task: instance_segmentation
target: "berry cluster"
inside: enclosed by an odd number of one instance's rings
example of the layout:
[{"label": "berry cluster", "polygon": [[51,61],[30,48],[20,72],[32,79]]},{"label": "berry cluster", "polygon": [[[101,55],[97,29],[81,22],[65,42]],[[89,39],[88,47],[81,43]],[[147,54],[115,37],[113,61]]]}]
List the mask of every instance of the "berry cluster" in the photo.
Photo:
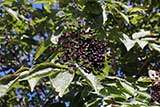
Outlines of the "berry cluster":
[{"label": "berry cluster", "polygon": [[97,40],[92,38],[88,38],[80,36],[82,34],[79,34],[75,32],[66,32],[68,33],[64,33],[59,39],[58,44],[61,48],[61,49],[64,53],[63,54],[59,56],[58,61],[59,62],[63,64],[64,63],[69,61],[71,62],[75,62],[81,65],[83,65],[88,73],[92,71],[98,71],[98,73],[101,73],[103,68],[104,68],[105,54],[107,52],[108,42],[107,40]]},{"label": "berry cluster", "polygon": [[156,101],[160,103],[160,82],[152,82],[152,89],[153,91],[151,95],[151,102],[155,102]]}]

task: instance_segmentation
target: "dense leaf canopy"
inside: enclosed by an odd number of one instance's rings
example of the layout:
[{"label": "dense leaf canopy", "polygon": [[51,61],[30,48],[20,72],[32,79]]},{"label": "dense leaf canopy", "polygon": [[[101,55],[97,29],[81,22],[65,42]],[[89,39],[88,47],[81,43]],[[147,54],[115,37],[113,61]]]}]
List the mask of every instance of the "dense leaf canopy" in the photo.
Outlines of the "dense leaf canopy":
[{"label": "dense leaf canopy", "polygon": [[128,107],[139,107],[143,106],[147,107],[160,105],[160,68],[160,4],[159,0],[0,0],[0,106],[22,106],[33,107],[31,106],[58,107],[104,107],[109,106],[117,107],[121,106]]}]

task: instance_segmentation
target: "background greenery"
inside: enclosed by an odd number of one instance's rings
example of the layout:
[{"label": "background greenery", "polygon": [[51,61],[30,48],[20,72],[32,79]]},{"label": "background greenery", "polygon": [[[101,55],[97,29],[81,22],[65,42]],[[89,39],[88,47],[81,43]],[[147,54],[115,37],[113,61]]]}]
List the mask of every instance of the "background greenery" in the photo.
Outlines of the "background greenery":
[{"label": "background greenery", "polygon": [[[160,4],[159,0],[29,0],[0,0],[0,70],[1,74],[0,81],[0,106],[15,106],[30,107],[34,106],[55,107],[102,107],[111,106],[138,107],[142,106],[149,107],[152,105],[158,106],[160,103],[150,103],[151,95],[151,80],[148,76],[148,70],[154,70],[159,71],[160,65],[160,39],[159,41],[160,33]],[[63,64],[59,63],[55,63],[55,61],[63,52],[54,49],[60,48],[57,39],[66,32],[76,32],[85,38],[91,38],[95,40],[107,40],[109,44],[107,46],[108,51],[105,55],[105,66],[100,74],[94,73],[100,71],[90,71],[90,73],[86,73],[85,67],[81,67],[79,63],[74,62],[75,66],[69,66],[70,62]],[[86,35],[78,33],[82,31],[86,32]]]}]

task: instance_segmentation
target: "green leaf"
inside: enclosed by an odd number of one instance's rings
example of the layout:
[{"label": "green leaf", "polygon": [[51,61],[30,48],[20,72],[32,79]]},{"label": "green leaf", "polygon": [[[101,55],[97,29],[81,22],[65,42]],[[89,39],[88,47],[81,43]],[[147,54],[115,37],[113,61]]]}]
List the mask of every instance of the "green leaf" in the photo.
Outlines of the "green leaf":
[{"label": "green leaf", "polygon": [[133,96],[135,96],[136,93],[134,92],[136,92],[134,88],[130,85],[125,82],[121,81],[120,82],[120,83],[125,90],[130,94]]},{"label": "green leaf", "polygon": [[55,3],[55,0],[37,0],[33,3],[38,4],[51,4]]},{"label": "green leaf", "polygon": [[147,41],[146,41],[137,39],[136,41],[143,50],[144,48],[148,43]]},{"label": "green leaf", "polygon": [[[144,37],[151,34],[150,31],[145,31],[142,29],[141,28],[140,32],[136,32],[132,34],[132,37],[135,41],[136,39],[136,41],[143,50],[144,48],[148,43],[147,39],[143,38]],[[144,39],[141,39],[142,38]]]},{"label": "green leaf", "polygon": [[10,8],[5,8],[8,13],[12,16],[16,18],[18,20],[19,20],[18,15],[19,14]]},{"label": "green leaf", "polygon": [[141,82],[152,82],[150,78],[148,77],[141,77],[136,81]]},{"label": "green leaf", "polygon": [[127,49],[128,52],[135,44],[137,42],[135,40],[131,40],[126,34],[123,34],[123,40],[122,38],[120,39],[123,43]]},{"label": "green leaf", "polygon": [[119,13],[125,20],[128,24],[130,23],[128,17],[126,15],[119,11]]},{"label": "green leaf", "polygon": [[45,5],[44,8],[48,13],[51,13],[50,7],[51,9],[50,5]]},{"label": "green leaf", "polygon": [[55,75],[50,76],[50,81],[53,87],[54,89],[55,87],[55,91],[58,92],[60,97],[62,97],[65,93],[67,88],[68,88],[74,77],[74,74],[71,73],[67,71],[66,72],[62,72],[58,73],[58,74],[55,78]]},{"label": "green leaf", "polygon": [[105,78],[108,74],[111,69],[111,67],[108,63],[107,56],[105,59],[104,65],[105,63],[105,66],[103,70],[103,71],[104,72],[99,75],[98,76],[99,79],[101,80]]},{"label": "green leaf", "polygon": [[147,9],[139,7],[131,7],[131,9],[130,7],[128,11],[131,13],[136,12],[145,12],[146,9],[147,11]]},{"label": "green leaf", "polygon": [[151,32],[149,31],[144,31],[144,29],[141,29],[140,32],[136,32],[132,34],[132,38],[134,39],[138,39],[146,36],[151,34]]},{"label": "green leaf", "polygon": [[144,86],[143,87],[138,85],[135,86],[138,88],[138,91],[143,91],[141,92],[146,91],[147,91],[148,87]]},{"label": "green leaf", "polygon": [[124,8],[128,8],[129,7],[122,2],[120,1],[112,1],[115,3],[120,6]]},{"label": "green leaf", "polygon": [[123,17],[128,24],[131,22],[129,22],[129,18],[123,13],[120,11],[115,7],[111,5],[110,6],[110,7],[118,12],[122,17],[122,19]]},{"label": "green leaf", "polygon": [[85,103],[85,107],[96,107],[98,103],[101,99],[102,98],[95,98],[97,99],[93,99],[93,101],[87,102]]},{"label": "green leaf", "polygon": [[36,71],[31,69],[30,72],[23,72],[21,76],[21,81],[24,80],[29,80],[35,78],[40,78],[45,77],[54,73],[54,72],[61,71],[59,69],[55,69],[48,67],[50,68],[46,68],[37,70]]},{"label": "green leaf", "polygon": [[19,77],[15,78],[14,80],[12,80],[5,84],[0,84],[0,97],[4,96],[4,94],[5,96],[7,92],[12,89],[12,88],[16,83],[18,81]]},{"label": "green leaf", "polygon": [[14,80],[18,75],[14,74],[9,74],[5,76],[0,78],[0,84],[8,84],[9,82]]},{"label": "green leaf", "polygon": [[47,16],[40,18],[36,18],[35,21],[37,23],[41,23],[45,21],[46,21],[47,17]]},{"label": "green leaf", "polygon": [[[52,68],[46,68],[38,70],[30,75],[30,74],[25,78],[22,79],[25,80],[26,80],[34,78],[41,78],[49,75],[50,74],[51,74],[55,71],[51,71],[54,69]],[[31,71],[32,73],[32,70]]]},{"label": "green leaf", "polygon": [[22,72],[20,75],[20,81],[25,80],[26,80],[34,78],[40,78],[54,74],[56,72],[62,71],[60,70],[67,68],[65,66],[57,65],[53,63],[47,62],[45,63],[38,64],[32,68],[28,71]]},{"label": "green leaf", "polygon": [[32,78],[28,80],[29,85],[30,85],[31,90],[33,93],[34,88],[38,82],[40,78]]},{"label": "green leaf", "polygon": [[102,10],[103,19],[103,23],[104,25],[107,20],[106,7],[106,5],[102,5],[102,8],[103,12]]},{"label": "green leaf", "polygon": [[145,92],[143,92],[137,91],[138,94],[148,99],[152,98],[151,97],[151,95]]},{"label": "green leaf", "polygon": [[22,67],[15,72],[15,74],[19,74],[25,71],[29,71],[29,68],[27,67],[22,66]]},{"label": "green leaf", "polygon": [[32,38],[30,38],[30,37],[26,35],[22,35],[21,37],[21,41],[27,44],[34,45],[38,45],[38,42]]},{"label": "green leaf", "polygon": [[150,43],[149,46],[154,49],[160,52],[160,45],[154,43]]},{"label": "green leaf", "polygon": [[43,41],[45,42],[42,42],[35,56],[35,61],[38,57],[39,59],[39,57],[49,46],[51,42],[50,43],[50,38],[48,38]]},{"label": "green leaf", "polygon": [[5,0],[1,2],[0,3],[0,7],[1,5],[2,4],[7,5],[11,5],[12,4],[14,0]]},{"label": "green leaf", "polygon": [[13,88],[15,84],[19,81],[20,77],[19,74],[27,71],[28,73],[28,68],[26,67],[21,67],[21,68],[14,73],[15,74],[10,74],[0,78],[0,97],[2,97],[4,95]]},{"label": "green leaf", "polygon": [[113,98],[115,99],[116,98],[126,99],[124,95],[114,94],[110,93],[112,94],[109,96],[107,96],[109,100],[110,97],[110,99]]},{"label": "green leaf", "polygon": [[61,33],[58,35],[52,35],[51,39],[50,40],[53,44],[57,44],[58,42],[58,40],[61,35]]},{"label": "green leaf", "polygon": [[100,85],[100,83],[98,79],[99,78],[94,75],[93,75],[92,71],[91,73],[87,73],[80,67],[79,66],[77,63],[76,66],[80,71],[82,74],[89,82],[94,89],[97,94],[99,94],[99,92],[103,87],[104,86]]}]

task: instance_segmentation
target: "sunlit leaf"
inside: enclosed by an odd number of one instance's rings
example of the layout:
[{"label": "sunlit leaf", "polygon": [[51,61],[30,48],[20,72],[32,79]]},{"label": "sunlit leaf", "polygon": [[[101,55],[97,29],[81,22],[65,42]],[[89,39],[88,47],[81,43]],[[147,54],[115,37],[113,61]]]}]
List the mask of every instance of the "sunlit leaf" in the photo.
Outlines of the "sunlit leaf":
[{"label": "sunlit leaf", "polygon": [[142,38],[140,37],[145,37],[146,35],[150,35],[151,34],[150,31],[144,31],[144,29],[141,29],[140,32],[136,32],[132,34],[132,38],[135,39]]},{"label": "sunlit leaf", "polygon": [[120,14],[125,20],[128,24],[130,23],[129,19],[126,15],[121,12],[119,12]]},{"label": "sunlit leaf", "polygon": [[66,67],[60,65],[56,65],[53,63],[48,62],[44,63],[38,64],[32,68],[28,71],[22,72],[20,75],[20,80],[23,81],[21,80],[26,80],[34,78],[40,78],[48,76],[60,71],[62,71],[60,70]]},{"label": "sunlit leaf", "polygon": [[59,37],[61,37],[61,34],[57,35],[52,35],[51,40],[51,41],[53,44],[57,44],[58,42]]},{"label": "sunlit leaf", "polygon": [[50,4],[56,3],[55,2],[55,0],[35,0],[35,2],[33,3],[38,4],[47,4],[45,3]]},{"label": "sunlit leaf", "polygon": [[34,88],[38,82],[40,78],[32,78],[28,80],[29,85],[30,85],[31,90],[33,93]]},{"label": "sunlit leaf", "polygon": [[51,13],[50,9],[50,5],[46,5],[45,7],[44,5],[44,9],[49,13]]},{"label": "sunlit leaf", "polygon": [[19,20],[18,15],[18,13],[10,8],[5,8],[8,13],[12,16],[16,18],[18,20]]},{"label": "sunlit leaf", "polygon": [[7,5],[11,5],[14,0],[5,0],[0,2],[0,7],[1,5],[2,4]]},{"label": "sunlit leaf", "polygon": [[147,41],[146,41],[137,39],[136,41],[143,50],[144,48],[148,43]]},{"label": "sunlit leaf", "polygon": [[153,43],[148,44],[150,45],[150,47],[160,52],[160,45]]},{"label": "sunlit leaf", "polygon": [[130,7],[128,11],[131,13],[136,12],[145,12],[147,9],[139,7],[131,7],[131,9]]},{"label": "sunlit leaf", "polygon": [[14,80],[12,80],[5,84],[0,84],[0,97],[4,96],[4,94],[5,96],[7,92],[12,89],[12,88],[18,80],[20,78],[19,77],[15,78]]},{"label": "sunlit leaf", "polygon": [[50,76],[50,81],[53,87],[54,89],[55,87],[55,91],[58,92],[60,97],[62,97],[65,93],[66,89],[68,88],[74,77],[74,74],[71,73],[67,71],[65,72],[61,72],[57,74],[59,75],[54,76],[56,75]]},{"label": "sunlit leaf", "polygon": [[76,65],[77,67],[85,78],[89,81],[97,94],[99,94],[99,92],[103,87],[101,84],[100,86],[100,82],[99,82],[97,77],[91,73],[86,73],[77,63]]},{"label": "sunlit leaf", "polygon": [[[50,74],[51,74],[51,73],[53,69],[51,68],[44,68],[46,69],[42,69],[38,70],[27,77],[23,79],[25,80],[26,78],[26,80],[29,79],[39,77],[44,77]],[[31,70],[31,72],[32,72],[32,71]]]},{"label": "sunlit leaf", "polygon": [[133,96],[135,96],[136,93],[134,92],[136,92],[134,88],[130,85],[124,82],[120,81],[120,83],[125,90]]},{"label": "sunlit leaf", "polygon": [[152,82],[151,79],[152,78],[146,77],[141,77],[136,81],[141,82]]},{"label": "sunlit leaf", "polygon": [[126,34],[123,34],[123,38],[120,39],[123,43],[127,49],[128,52],[135,44],[137,42],[135,40],[131,40]]},{"label": "sunlit leaf", "polygon": [[107,20],[106,7],[105,5],[102,5],[103,13],[102,11],[103,19],[103,23],[104,25]]}]

